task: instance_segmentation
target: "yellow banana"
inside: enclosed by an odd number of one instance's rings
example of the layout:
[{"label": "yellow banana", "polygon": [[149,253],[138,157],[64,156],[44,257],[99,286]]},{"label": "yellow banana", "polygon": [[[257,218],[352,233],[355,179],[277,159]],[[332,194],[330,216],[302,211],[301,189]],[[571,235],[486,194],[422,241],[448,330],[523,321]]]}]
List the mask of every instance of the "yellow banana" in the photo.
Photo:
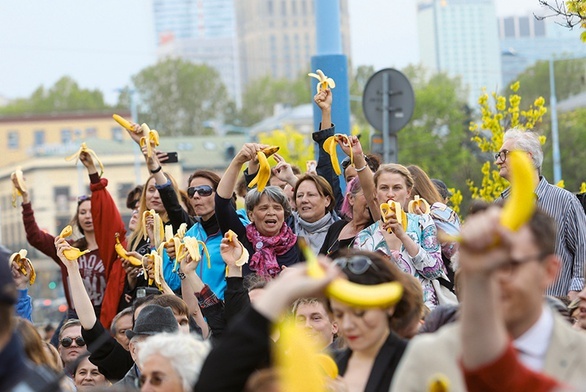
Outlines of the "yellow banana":
[{"label": "yellow banana", "polygon": [[146,220],[148,216],[152,216],[154,221],[154,225],[153,230],[155,244],[154,242],[153,246],[158,249],[161,244],[165,241],[165,228],[159,214],[155,212],[156,211],[152,209],[144,211],[142,219],[143,231],[145,241],[148,237],[148,233],[146,224]]},{"label": "yellow banana", "polygon": [[264,153],[267,158],[279,151],[280,147],[278,146],[269,146],[271,147],[267,147],[261,150]]},{"label": "yellow banana", "polygon": [[189,254],[192,260],[196,262],[200,261],[202,257],[199,248],[200,243],[208,261],[208,268],[211,268],[211,262],[209,252],[205,243],[205,242],[198,240],[193,237],[186,236],[183,240],[184,245],[186,250]]},{"label": "yellow banana", "polygon": [[329,378],[334,379],[338,377],[339,371],[336,362],[332,358],[332,357],[326,354],[322,353],[316,354],[318,363],[320,367],[325,373]]},{"label": "yellow banana", "polygon": [[419,207],[419,208],[423,213],[424,214],[429,214],[430,212],[430,207],[429,203],[418,195],[415,195],[413,200],[411,200],[408,204],[408,212],[414,214],[416,213],[416,208]]},{"label": "yellow banana", "polygon": [[129,121],[117,114],[113,114],[113,119],[120,125],[126,129],[130,131],[134,132],[134,128],[133,130],[131,123]]},{"label": "yellow banana", "polygon": [[[380,208],[381,216],[384,222],[387,222],[391,218],[395,216],[397,220],[402,226],[406,232],[408,224],[408,219],[406,214],[403,210],[400,203],[390,200],[386,203],[381,203]],[[389,227],[387,232],[391,233],[392,231]]]},{"label": "yellow banana", "polygon": [[27,249],[21,249],[20,251],[12,254],[9,259],[9,265],[12,265],[12,263],[15,263],[20,272],[25,276],[28,276],[27,265],[30,269],[29,284],[32,285],[35,283],[36,277],[36,273],[31,261],[27,257]]},{"label": "yellow banana", "polygon": [[[71,247],[71,248],[64,250],[63,253],[66,259],[72,261],[77,259],[83,255],[88,253],[91,251],[87,249],[83,251],[75,247]],[[68,226],[64,227],[59,235],[59,237],[64,238],[69,237],[73,232],[71,225],[66,225]]]},{"label": "yellow banana", "polygon": [[16,208],[16,203],[18,196],[22,196],[22,191],[26,191],[26,185],[24,179],[23,173],[21,169],[17,168],[12,174],[11,172],[11,178],[13,187],[12,194],[12,206]]},{"label": "yellow banana", "polygon": [[187,225],[186,223],[182,223],[176,233],[175,236],[179,238],[179,239],[183,239],[185,236],[187,229]]},{"label": "yellow banana", "polygon": [[511,173],[511,192],[502,210],[500,217],[500,224],[504,227],[512,231],[516,231],[528,221],[529,221],[536,207],[536,198],[534,191],[537,185],[535,181],[534,170],[532,163],[526,153],[521,151],[511,151],[507,157],[508,166]]},{"label": "yellow banana", "polygon": [[166,242],[170,241],[173,237],[173,230],[172,225],[166,225],[164,228],[164,232],[165,240]]},{"label": "yellow banana", "polygon": [[[326,287],[325,292],[327,296],[349,306],[360,308],[385,308],[396,304],[401,298],[403,292],[403,288],[401,284],[397,282],[391,282],[374,285],[362,285],[354,283],[342,278],[337,278]],[[309,276],[316,278],[320,278],[324,276],[325,272],[319,264],[316,256],[306,242],[300,239],[299,244],[304,254],[307,264],[307,272]]]},{"label": "yellow banana", "polygon": [[257,185],[257,192],[262,192],[266,186],[270,178],[271,172],[271,168],[269,163],[267,157],[262,150],[257,152],[258,161],[259,163],[259,167],[258,171],[256,175],[253,179],[248,185],[249,189]]},{"label": "yellow banana", "polygon": [[327,138],[324,142],[323,147],[326,152],[330,155],[332,166],[336,174],[339,175],[342,173],[338,159],[337,152],[338,140],[343,140],[344,144],[350,147],[350,161],[353,165],[353,154],[350,141],[348,135],[342,134],[337,134]]},{"label": "yellow banana", "polygon": [[138,267],[142,266],[142,261],[136,257],[127,254],[127,252],[124,248],[119,239],[119,233],[115,233],[116,242],[115,246],[115,250],[119,257],[124,260],[128,261],[132,266]]},{"label": "yellow banana", "polygon": [[146,145],[147,149],[147,157],[152,157],[154,147],[159,146],[159,134],[155,129],[151,130],[145,122],[141,126],[143,133],[147,135],[140,138],[140,146],[142,147]]},{"label": "yellow banana", "polygon": [[238,237],[236,233],[230,229],[226,233],[226,238],[227,238],[229,242],[231,242]]},{"label": "yellow banana", "polygon": [[335,88],[335,82],[332,78],[328,77],[319,69],[314,73],[308,73],[308,76],[312,77],[318,80],[317,89],[317,93],[328,88],[328,87],[332,89]]},{"label": "yellow banana", "polygon": [[68,225],[64,227],[59,235],[59,237],[64,238],[66,238],[72,235],[73,232],[72,227],[71,225]]},{"label": "yellow banana", "polygon": [[149,267],[153,269],[154,282],[161,291],[163,278],[162,275],[162,260],[160,256],[156,250],[152,250],[150,254],[144,255],[142,259],[143,271],[145,275],[145,278],[148,278],[148,284],[149,286],[153,284],[153,279],[149,277],[148,271]]},{"label": "yellow banana", "polygon": [[444,374],[438,373],[433,375],[428,384],[428,392],[449,392],[450,388],[450,383],[448,378]]},{"label": "yellow banana", "polygon": [[100,176],[102,176],[104,171],[104,167],[101,161],[98,157],[94,150],[88,148],[85,142],[84,141],[81,145],[79,150],[75,153],[65,158],[66,161],[70,161],[75,159],[76,164],[79,159],[81,153],[87,153],[91,156],[93,160],[99,164],[100,168]]}]

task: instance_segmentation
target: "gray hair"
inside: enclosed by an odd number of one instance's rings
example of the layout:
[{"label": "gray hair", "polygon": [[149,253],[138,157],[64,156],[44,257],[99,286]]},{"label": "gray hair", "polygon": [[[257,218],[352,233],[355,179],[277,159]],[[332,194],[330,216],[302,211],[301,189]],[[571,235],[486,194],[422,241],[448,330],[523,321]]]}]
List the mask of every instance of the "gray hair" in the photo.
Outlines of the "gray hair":
[{"label": "gray hair", "polygon": [[286,219],[291,215],[292,210],[287,197],[281,188],[277,186],[266,186],[262,192],[258,192],[256,188],[249,190],[245,198],[245,206],[247,212],[252,212],[254,208],[259,204],[262,196],[265,195],[271,200],[276,202],[282,206],[284,210]]},{"label": "gray hair", "polygon": [[210,346],[208,342],[204,342],[191,335],[180,333],[161,333],[148,338],[139,346],[138,361],[139,366],[142,368],[150,356],[157,354],[166,358],[182,380],[183,390],[187,392],[192,390],[199,376],[203,364],[210,350]]},{"label": "gray hair", "polygon": [[127,315],[132,316],[132,308],[130,307],[124,309],[117,314],[116,315],[112,320],[110,328],[110,332],[112,336],[116,336],[117,329],[116,325],[120,318]]},{"label": "gray hair", "polygon": [[513,128],[506,131],[504,135],[504,141],[510,140],[514,140],[514,147],[516,149],[530,153],[533,161],[534,167],[540,170],[543,162],[543,152],[539,138],[539,136],[534,131],[524,131],[518,128]]}]

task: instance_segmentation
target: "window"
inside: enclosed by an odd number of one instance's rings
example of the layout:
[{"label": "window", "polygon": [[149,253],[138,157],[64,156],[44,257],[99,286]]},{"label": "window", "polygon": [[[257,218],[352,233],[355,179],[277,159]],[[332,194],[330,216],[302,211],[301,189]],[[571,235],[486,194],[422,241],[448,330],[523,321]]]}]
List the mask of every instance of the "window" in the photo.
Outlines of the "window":
[{"label": "window", "polygon": [[54,188],[54,200],[56,207],[57,212],[66,212],[69,210],[68,207],[70,194],[70,190],[68,186],[59,186]]},{"label": "window", "polygon": [[18,131],[9,131],[8,134],[8,138],[7,143],[8,149],[18,149],[19,147],[19,135]]},{"label": "window", "polygon": [[61,144],[68,144],[72,143],[72,131],[69,129],[64,129],[62,130],[61,131]]},{"label": "window", "polygon": [[34,133],[34,146],[43,146],[45,143],[45,131],[43,130],[35,130]]},{"label": "window", "polygon": [[112,140],[119,142],[120,142],[123,140],[123,136],[122,129],[121,127],[113,127],[112,130]]},{"label": "window", "polygon": [[274,11],[273,6],[273,2],[274,1],[270,0],[267,3],[268,10],[268,14],[272,16]]},{"label": "window", "polygon": [[97,129],[93,127],[91,128],[87,128],[85,132],[87,138],[97,137]]},{"label": "window", "polygon": [[281,16],[286,17],[287,15],[287,13],[286,0],[282,0],[281,5]]}]

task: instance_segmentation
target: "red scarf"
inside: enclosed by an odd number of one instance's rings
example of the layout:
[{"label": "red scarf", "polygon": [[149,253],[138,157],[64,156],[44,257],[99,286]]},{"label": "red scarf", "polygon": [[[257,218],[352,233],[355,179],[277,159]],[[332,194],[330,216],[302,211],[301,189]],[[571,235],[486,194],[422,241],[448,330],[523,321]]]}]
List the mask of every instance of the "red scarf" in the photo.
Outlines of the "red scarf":
[{"label": "red scarf", "polygon": [[247,237],[251,244],[254,250],[254,254],[250,257],[249,266],[251,270],[256,272],[259,276],[270,277],[275,277],[280,273],[281,269],[277,261],[277,256],[285,254],[288,251],[296,244],[297,237],[287,224],[283,224],[279,234],[271,237],[262,236],[258,231],[254,224],[249,224],[246,228]]}]

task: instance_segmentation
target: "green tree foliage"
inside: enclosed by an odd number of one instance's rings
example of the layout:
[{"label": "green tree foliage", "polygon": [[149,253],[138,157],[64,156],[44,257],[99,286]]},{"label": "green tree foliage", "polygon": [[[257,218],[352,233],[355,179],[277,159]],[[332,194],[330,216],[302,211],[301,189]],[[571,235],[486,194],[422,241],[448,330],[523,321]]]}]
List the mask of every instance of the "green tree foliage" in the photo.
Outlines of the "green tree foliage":
[{"label": "green tree foliage", "polygon": [[[374,67],[363,65],[353,71],[353,75],[351,76],[350,89],[350,95],[353,97],[362,97],[367,81],[375,72]],[[352,99],[350,102],[351,113],[356,123],[362,126],[367,125],[368,123],[364,115],[361,100]]]},{"label": "green tree foliage", "polygon": [[157,129],[162,136],[193,135],[200,135],[206,133],[205,122],[213,120],[222,119],[225,110],[232,105],[228,97],[227,91],[217,71],[205,65],[196,64],[180,59],[167,59],[144,69],[132,78],[139,101],[139,118],[141,122],[146,122],[152,128]]},{"label": "green tree foliage", "polygon": [[34,91],[30,97],[15,100],[6,106],[0,108],[0,114],[4,115],[35,114],[78,111],[83,110],[102,110],[110,107],[105,104],[102,92],[98,90],[82,89],[71,77],[65,76],[57,81],[53,86],[47,89],[41,85]]},{"label": "green tree foliage", "polygon": [[309,78],[305,73],[294,80],[283,79],[275,80],[268,76],[266,76],[250,83],[246,88],[243,94],[243,104],[238,117],[241,126],[250,126],[264,119],[273,115],[275,105],[280,104],[294,106],[312,102],[312,98]]}]

